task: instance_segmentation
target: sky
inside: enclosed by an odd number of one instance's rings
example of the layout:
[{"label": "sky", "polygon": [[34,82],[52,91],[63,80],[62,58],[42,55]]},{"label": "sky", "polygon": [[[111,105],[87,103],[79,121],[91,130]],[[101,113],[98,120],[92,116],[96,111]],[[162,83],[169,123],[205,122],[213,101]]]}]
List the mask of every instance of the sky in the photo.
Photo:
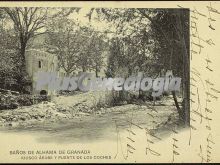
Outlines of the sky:
[{"label": "sky", "polygon": [[[95,30],[102,32],[107,31],[105,30],[115,31],[114,26],[111,25],[113,24],[106,22],[108,21],[99,21],[96,19],[94,18],[97,18],[97,13],[94,11],[92,15],[91,19],[90,21],[88,17],[86,17],[86,13],[87,14],[90,12],[91,8],[83,7],[83,9],[82,7],[78,13],[75,12],[70,14],[68,18],[71,19],[76,20],[82,25],[88,26],[92,26]],[[109,37],[111,36],[109,33]]]}]

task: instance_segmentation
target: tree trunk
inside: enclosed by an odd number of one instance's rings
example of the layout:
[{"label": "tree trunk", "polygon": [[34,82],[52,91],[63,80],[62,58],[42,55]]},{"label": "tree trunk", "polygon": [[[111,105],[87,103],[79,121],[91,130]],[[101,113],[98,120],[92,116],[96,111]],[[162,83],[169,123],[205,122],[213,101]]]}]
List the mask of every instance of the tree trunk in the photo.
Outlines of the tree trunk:
[{"label": "tree trunk", "polygon": [[22,92],[26,91],[27,87],[28,86],[32,84],[29,84],[28,79],[27,80],[28,74],[26,68],[26,60],[25,56],[27,41],[21,41],[20,52],[20,60],[21,64],[19,69],[20,73],[19,86],[20,86],[19,89],[20,87],[20,92]]},{"label": "tree trunk", "polygon": [[25,55],[26,48],[26,44],[22,44],[20,49],[21,61],[21,67],[22,71],[25,71],[26,70],[26,66]]},{"label": "tree trunk", "polygon": [[183,76],[182,80],[183,86],[183,107],[182,107],[184,111],[184,118],[185,124],[189,126],[190,124],[190,90],[189,77],[190,71],[189,58],[189,54],[187,50],[186,43],[186,41],[184,35],[182,24],[180,13],[178,13],[177,16],[178,16],[177,19],[178,28],[182,33],[179,34],[182,47],[182,51],[183,57],[182,55],[183,61]]},{"label": "tree trunk", "polygon": [[172,91],[172,94],[174,101],[176,107],[179,115],[182,120],[183,118],[183,113],[180,107],[179,106],[178,101],[176,96],[175,91]]},{"label": "tree trunk", "polygon": [[97,65],[95,71],[96,77],[98,77],[98,69]]},{"label": "tree trunk", "polygon": [[[170,92],[172,93],[173,99],[177,110],[180,118],[182,120],[184,120],[183,114],[183,110],[180,108],[176,95],[175,91]],[[172,69],[172,65],[173,51],[173,47],[171,47],[170,55],[169,68],[171,71]],[[173,34],[172,32],[172,36],[173,38]],[[172,45],[172,42],[171,43]]]},{"label": "tree trunk", "polygon": [[82,71],[85,72],[86,70],[84,66],[82,66]]}]

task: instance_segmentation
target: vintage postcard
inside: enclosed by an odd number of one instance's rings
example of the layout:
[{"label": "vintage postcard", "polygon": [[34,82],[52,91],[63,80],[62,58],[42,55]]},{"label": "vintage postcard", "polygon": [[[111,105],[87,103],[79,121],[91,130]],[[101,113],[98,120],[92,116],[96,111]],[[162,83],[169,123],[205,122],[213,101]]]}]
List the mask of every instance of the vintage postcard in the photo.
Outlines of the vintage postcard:
[{"label": "vintage postcard", "polygon": [[220,162],[220,109],[220,72],[219,68],[220,58],[220,2],[216,1],[132,1],[86,1],[22,1],[18,2],[2,1],[0,5],[0,163],[161,163],[195,163]]}]

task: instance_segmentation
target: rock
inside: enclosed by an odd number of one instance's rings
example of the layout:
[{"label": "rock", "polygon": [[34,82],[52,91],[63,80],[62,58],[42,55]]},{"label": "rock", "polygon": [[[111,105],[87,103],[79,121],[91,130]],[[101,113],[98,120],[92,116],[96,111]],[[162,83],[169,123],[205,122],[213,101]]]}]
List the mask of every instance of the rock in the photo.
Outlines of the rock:
[{"label": "rock", "polygon": [[33,128],[33,125],[27,125],[26,128]]},{"label": "rock", "polygon": [[96,114],[100,115],[103,114],[99,111],[97,111]]},{"label": "rock", "polygon": [[2,119],[6,119],[7,117],[6,116],[2,116]]},{"label": "rock", "polygon": [[25,121],[26,119],[23,115],[21,118],[20,116],[20,120]]},{"label": "rock", "polygon": [[37,120],[41,117],[39,115],[37,115],[33,116],[33,118]]},{"label": "rock", "polygon": [[12,120],[13,121],[17,121],[18,120],[15,116]]},{"label": "rock", "polygon": [[91,116],[89,115],[91,114],[83,112],[79,112],[75,115],[87,116]]}]

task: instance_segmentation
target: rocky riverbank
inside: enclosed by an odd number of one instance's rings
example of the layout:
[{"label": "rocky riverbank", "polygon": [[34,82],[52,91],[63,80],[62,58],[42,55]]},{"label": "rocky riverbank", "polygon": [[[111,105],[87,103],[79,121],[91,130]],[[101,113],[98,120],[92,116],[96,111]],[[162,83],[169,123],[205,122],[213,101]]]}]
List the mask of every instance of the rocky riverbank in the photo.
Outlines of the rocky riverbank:
[{"label": "rocky riverbank", "polygon": [[[43,123],[58,123],[61,121],[73,121],[77,119],[83,120],[85,117],[90,118],[95,118],[95,116],[101,116],[103,115],[110,116],[114,113],[114,118],[116,117],[118,121],[123,120],[124,116],[128,115],[135,114],[134,121],[138,123],[144,123],[146,120],[151,121],[152,128],[156,128],[157,125],[161,125],[172,122],[174,118],[178,118],[177,112],[174,107],[172,99],[168,100],[165,100],[166,106],[162,101],[158,104],[156,106],[152,106],[150,102],[142,105],[130,104],[125,104],[120,106],[108,107],[97,108],[97,100],[100,100],[100,97],[94,97],[94,95],[86,93],[88,94],[81,94],[73,96],[61,96],[57,97],[51,102],[45,101],[35,105],[20,107],[16,109],[8,110],[0,110],[0,126],[5,127],[26,127],[32,125],[37,125]],[[117,113],[119,114],[117,117]]]}]

